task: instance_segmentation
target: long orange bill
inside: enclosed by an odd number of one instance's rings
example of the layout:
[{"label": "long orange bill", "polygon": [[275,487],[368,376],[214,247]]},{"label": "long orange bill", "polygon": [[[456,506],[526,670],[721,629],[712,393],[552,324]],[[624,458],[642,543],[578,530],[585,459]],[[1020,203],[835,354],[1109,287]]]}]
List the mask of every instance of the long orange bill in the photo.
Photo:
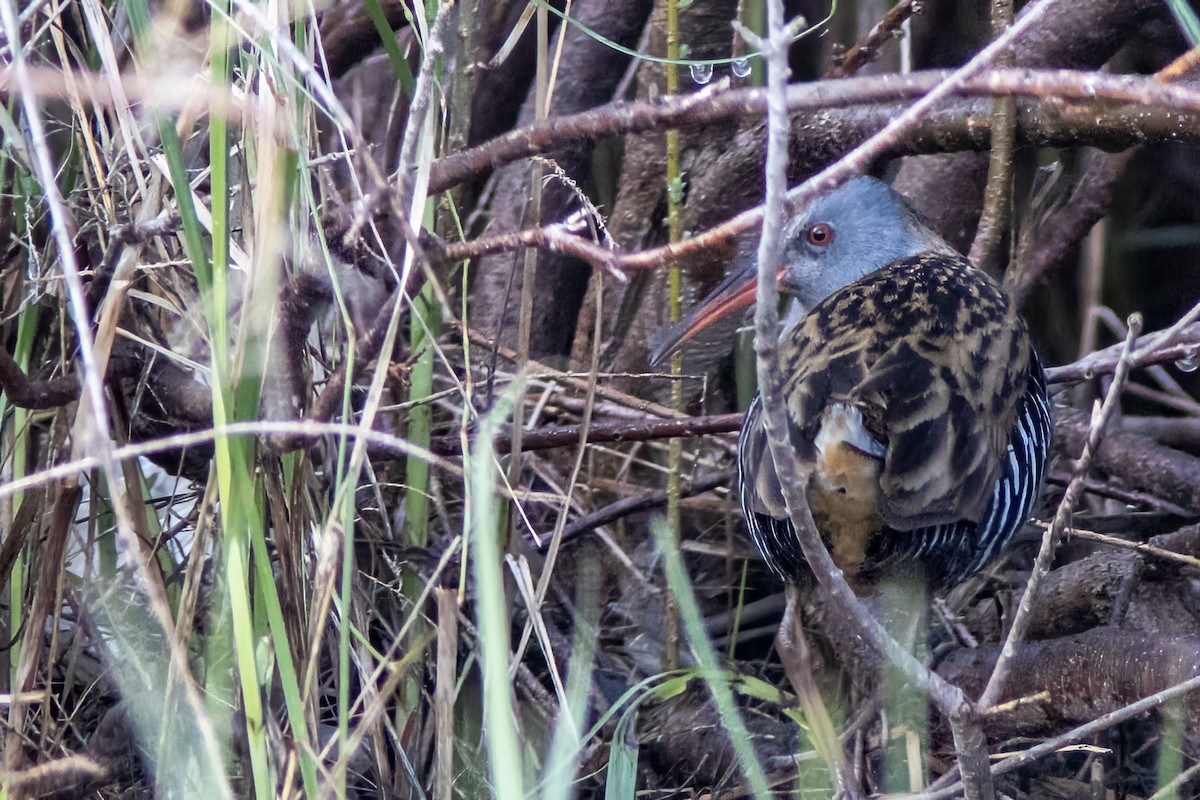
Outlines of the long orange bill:
[{"label": "long orange bill", "polygon": [[[755,303],[757,280],[757,267],[751,263],[734,271],[706,297],[692,308],[684,317],[669,330],[665,339],[655,349],[651,356],[651,365],[657,365],[676,351],[698,333],[709,325],[734,313],[747,308]],[[780,267],[777,277],[782,278],[783,271]]]}]

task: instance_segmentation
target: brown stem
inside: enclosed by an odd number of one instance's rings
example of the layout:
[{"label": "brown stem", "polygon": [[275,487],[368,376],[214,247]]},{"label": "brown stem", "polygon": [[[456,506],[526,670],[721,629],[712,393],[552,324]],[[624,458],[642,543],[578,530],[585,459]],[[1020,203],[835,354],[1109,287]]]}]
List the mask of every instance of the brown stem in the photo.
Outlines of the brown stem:
[{"label": "brown stem", "polygon": [[1084,489],[1084,482],[1091,467],[1092,461],[1102,442],[1109,422],[1118,408],[1121,391],[1128,377],[1130,368],[1129,360],[1142,327],[1141,316],[1135,315],[1129,319],[1129,332],[1110,387],[1098,413],[1094,415],[1083,450],[1075,466],[1073,477],[1056,511],[1051,527],[1046,531],[1025,592],[1014,615],[1011,627],[992,676],[977,703],[984,710],[998,702],[1010,671],[1012,661],[1018,647],[1024,639],[1029,624],[1031,604],[1040,582],[1049,571],[1058,541],[1069,524],[1075,505]]},{"label": "brown stem", "polygon": [[[1200,91],[1150,79],[1077,72],[1002,69],[976,75],[951,90],[939,90],[936,113],[931,108],[901,132],[887,136],[886,146],[873,148],[872,161],[883,156],[982,149],[990,143],[987,113],[968,102],[966,106],[949,101],[949,96],[1033,98],[1033,108],[1018,102],[1018,128],[1024,144],[1098,144],[1120,147],[1153,137],[1179,141],[1200,129],[1195,123],[1200,111]],[[762,223],[762,208],[757,206],[687,240],[636,253],[621,254],[573,235],[561,225],[504,233],[444,248],[443,258],[453,261],[530,246],[567,253],[597,268],[626,271],[660,268],[676,260],[697,258],[709,249],[722,246]],[[798,94],[804,99],[797,107],[823,109],[817,121],[803,116],[802,137],[812,140],[797,148],[828,154],[813,166],[820,166],[855,142],[867,138],[895,119],[899,110],[893,105],[868,105],[838,116],[827,108],[857,104],[864,85],[880,99],[889,93],[904,98],[927,97],[944,74],[859,78],[789,87],[789,109]],[[726,114],[760,111],[766,100],[752,88],[731,99],[726,92],[711,98]],[[507,144],[514,159],[531,153],[524,137],[532,135],[523,130],[485,145]],[[619,109],[598,112],[608,124],[627,115]],[[656,117],[666,105],[641,104],[645,112]],[[665,113],[655,124],[685,124]],[[442,188],[475,173],[472,166]],[[789,208],[796,207],[798,199],[794,194],[787,199]],[[462,158],[482,157],[475,151],[467,151]],[[549,120],[550,125],[569,118]]]},{"label": "brown stem", "polygon": [[[739,430],[743,417],[741,412],[710,416],[677,418],[664,420],[638,420],[607,423],[593,423],[585,436],[588,444],[643,441],[676,438],[684,438],[717,433],[727,433]],[[583,427],[578,425],[565,425],[539,428],[525,433],[521,441],[521,450],[525,452],[575,445],[581,442]],[[431,443],[431,451],[440,455],[457,455],[460,451],[458,436],[440,437]],[[499,455],[511,452],[512,440],[511,435],[496,438],[495,449]]]},{"label": "brown stem", "polygon": [[[577,518],[563,528],[562,537],[564,543],[585,533],[635,513],[663,506],[667,500],[667,492],[663,490],[654,490],[620,500]],[[698,477],[689,484],[685,482],[681,485],[679,493],[680,498],[695,496],[727,484],[731,477],[730,473],[719,473]]]},{"label": "brown stem", "polygon": [[78,398],[80,391],[79,381],[74,376],[36,381],[30,379],[4,346],[0,344],[0,391],[4,392],[10,402],[21,409],[42,410],[64,406]]},{"label": "brown stem", "polygon": [[[989,150],[988,175],[984,193],[983,209],[969,255],[970,261],[991,273],[991,265],[998,253],[1003,236],[1009,224],[1012,165],[1016,129],[1015,106],[1012,97],[1000,97],[993,100],[991,146]],[[1011,25],[1013,16],[1013,0],[992,0],[991,7],[993,36],[998,37]],[[1000,56],[1002,66],[1011,66],[1012,52]]]},{"label": "brown stem", "polygon": [[[444,156],[431,166],[430,192],[442,191],[488,170],[580,141],[676,128],[683,130],[709,126],[733,119],[759,118],[766,108],[766,92],[760,88],[743,88],[666,97],[656,101],[618,102],[524,126],[471,149]],[[948,97],[971,98],[1017,97],[1034,99],[1047,112],[1041,126],[1063,125],[1075,144],[1104,127],[1128,127],[1127,133],[1153,131],[1159,126],[1152,109],[1200,112],[1200,91],[1151,78],[1065,70],[1016,69],[995,69],[978,74],[948,93]],[[885,75],[849,78],[789,86],[786,93],[789,113],[815,112],[914,101],[944,81],[948,73],[935,71],[901,75]],[[1136,106],[1140,116],[1096,117],[1115,103]],[[1056,123],[1062,110],[1075,110],[1100,122],[1080,128],[1081,120]]]},{"label": "brown stem", "polygon": [[853,75],[864,66],[878,58],[880,48],[889,41],[893,40],[905,21],[911,17],[915,10],[915,0],[900,0],[872,29],[849,50],[845,54],[843,58],[826,72],[824,78],[829,79],[841,78]]}]

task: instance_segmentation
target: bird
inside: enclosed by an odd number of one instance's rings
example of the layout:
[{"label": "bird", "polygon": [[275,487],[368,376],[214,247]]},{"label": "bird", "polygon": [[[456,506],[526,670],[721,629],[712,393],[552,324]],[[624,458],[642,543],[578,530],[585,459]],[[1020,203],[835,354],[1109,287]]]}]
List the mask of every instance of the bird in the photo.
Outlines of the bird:
[{"label": "bird", "polygon": [[[888,577],[921,579],[936,592],[961,582],[994,562],[1027,519],[1042,489],[1054,420],[1045,373],[1017,304],[994,279],[952,248],[900,194],[881,181],[864,175],[816,199],[784,223],[782,261],[776,268],[780,290],[792,304],[778,347],[790,441],[800,464],[812,516],[834,561],[856,593],[869,593]],[[803,582],[812,577],[790,522],[764,428],[761,396],[756,396],[745,415],[737,453],[740,506],[751,536],[767,565],[784,580]],[[736,269],[670,331],[654,356],[660,360],[709,325],[753,304],[758,266],[749,262]]]}]

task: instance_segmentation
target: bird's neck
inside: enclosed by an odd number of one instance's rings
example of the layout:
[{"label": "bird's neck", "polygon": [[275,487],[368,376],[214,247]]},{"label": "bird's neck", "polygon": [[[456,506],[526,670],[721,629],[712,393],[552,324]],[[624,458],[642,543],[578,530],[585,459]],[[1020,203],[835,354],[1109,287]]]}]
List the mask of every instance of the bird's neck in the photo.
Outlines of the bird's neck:
[{"label": "bird's neck", "polygon": [[811,307],[810,305],[806,305],[798,299],[794,297],[788,297],[785,307],[784,315],[781,320],[780,335],[780,340],[794,329],[807,314]]}]

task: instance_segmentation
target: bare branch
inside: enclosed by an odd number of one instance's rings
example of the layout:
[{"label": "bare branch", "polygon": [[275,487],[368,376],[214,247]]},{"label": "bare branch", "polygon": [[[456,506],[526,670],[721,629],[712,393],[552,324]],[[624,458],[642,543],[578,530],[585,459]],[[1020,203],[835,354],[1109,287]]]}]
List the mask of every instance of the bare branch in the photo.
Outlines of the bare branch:
[{"label": "bare branch", "polygon": [[[1171,139],[1181,140],[1200,128],[1195,116],[1200,115],[1200,91],[1151,79],[1078,72],[999,69],[975,75],[950,89],[939,88],[936,121],[931,108],[872,148],[871,161],[882,156],[982,148],[989,144],[987,111],[949,106],[945,97],[1031,97],[1042,113],[1033,117],[1018,104],[1018,133],[1036,127],[1036,134],[1026,142],[1088,144],[1090,135],[1122,128],[1133,134],[1124,144],[1147,139],[1152,129]],[[682,103],[669,98],[659,103],[615,104],[581,114],[547,120],[542,126],[532,126],[434,163],[430,191],[440,191],[480,171],[581,138],[614,133],[641,132],[667,126],[685,127],[763,111],[766,97],[762,89],[743,89],[715,94],[703,105],[695,94]],[[763,214],[759,205],[686,240],[637,253],[616,253],[573,235],[561,225],[505,233],[486,239],[446,246],[441,256],[449,262],[531,246],[575,256],[596,268],[625,271],[659,268],[722,245],[760,225]],[[896,118],[895,101],[926,97],[936,87],[946,86],[944,72],[907,76],[892,75],[789,86],[789,111],[823,109],[822,116],[842,147],[855,139],[847,134],[847,120],[831,116],[828,109],[868,103],[865,113],[858,113],[851,128],[878,131]],[[806,119],[806,135],[820,135],[821,123]]]},{"label": "bare branch", "polygon": [[1108,392],[1100,408],[1094,414],[1085,446],[1075,466],[1074,474],[1057,509],[1051,526],[1044,535],[1041,547],[992,676],[978,702],[979,708],[986,709],[998,701],[1008,676],[1011,662],[1024,638],[1029,623],[1031,606],[1041,580],[1049,571],[1058,541],[1069,524],[1075,505],[1084,489],[1084,482],[1090,469],[1092,461],[1102,442],[1108,424],[1119,405],[1119,398],[1130,371],[1130,357],[1142,327],[1141,315],[1134,315],[1129,320],[1129,331]]},{"label": "bare branch", "polygon": [[[759,87],[665,97],[653,102],[618,102],[580,113],[553,118],[518,129],[476,147],[440,158],[432,165],[430,191],[442,191],[484,171],[572,143],[607,136],[644,133],[669,128],[692,129],[740,118],[755,118],[766,110],[766,92]],[[1128,126],[1145,136],[1158,125],[1153,110],[1200,114],[1200,91],[1183,86],[1171,86],[1154,78],[1062,70],[996,69],[976,75],[946,93],[946,97],[973,98],[1017,97],[1033,99],[1048,112],[1042,123],[1042,136],[1060,123],[1064,135],[1070,132],[1077,144],[1087,144],[1086,135],[1104,127]],[[898,75],[869,76],[792,85],[787,88],[787,104],[790,113],[834,110],[917,100],[944,82],[950,73],[940,71]],[[1139,115],[1126,117],[1096,116],[1110,111],[1115,103],[1137,106]],[[1079,119],[1061,123],[1064,101],[1092,123],[1081,130]],[[1029,122],[1026,112],[1017,121]],[[1188,130],[1180,130],[1179,136],[1189,136]]]},{"label": "bare branch", "polygon": [[[988,175],[984,193],[983,208],[968,258],[979,268],[992,272],[992,263],[998,252],[1003,235],[1009,226],[1013,157],[1016,132],[1015,105],[1012,97],[1000,97],[993,101],[991,141],[989,151]],[[1012,0],[992,0],[991,7],[993,36],[1000,36],[1012,22],[1014,10]],[[1011,66],[1013,53],[1002,54],[1003,66]]]},{"label": "bare branch", "polygon": [[[991,767],[992,776],[998,776],[1035,762],[1072,743],[1083,740],[1107,729],[1160,707],[1172,700],[1200,689],[1200,676],[1196,676],[1158,692],[1038,744],[1018,754],[997,763]],[[963,792],[962,785],[952,785],[941,789],[912,796],[914,800],[948,800]]]},{"label": "bare branch", "polygon": [[911,17],[916,9],[915,0],[899,0],[887,13],[870,31],[845,54],[841,61],[826,72],[825,77],[831,79],[846,77],[854,74],[864,66],[878,58],[880,49],[883,45],[895,38],[905,21]]},{"label": "bare branch", "polygon": [[[562,537],[564,543],[594,529],[611,523],[630,515],[662,506],[667,502],[667,492],[663,490],[654,490],[616,501],[594,511],[577,518],[563,528]],[[699,476],[690,482],[684,481],[681,486],[679,494],[680,498],[695,496],[727,484],[731,477],[730,473]]]},{"label": "bare branch", "polygon": [[[709,416],[676,418],[663,420],[638,420],[604,423],[593,423],[587,428],[581,425],[571,425],[544,427],[525,432],[521,440],[521,452],[549,449],[580,444],[582,440],[589,444],[647,441],[734,432],[740,429],[743,417],[741,412]],[[462,450],[459,438],[455,435],[440,438],[431,443],[431,451],[440,455],[456,455]],[[499,455],[511,452],[512,436],[498,436],[495,441],[495,450]]]},{"label": "bare branch", "polygon": [[[1200,347],[1200,323],[1188,321],[1184,316],[1182,327],[1178,322],[1170,328],[1150,334],[1142,338],[1142,343],[1138,350],[1129,355],[1128,362],[1131,369],[1175,361],[1194,356]],[[1120,362],[1124,345],[1118,344],[1089,354],[1072,363],[1058,367],[1051,367],[1046,370],[1049,383],[1066,384],[1090,380],[1098,375],[1113,373]]]}]

